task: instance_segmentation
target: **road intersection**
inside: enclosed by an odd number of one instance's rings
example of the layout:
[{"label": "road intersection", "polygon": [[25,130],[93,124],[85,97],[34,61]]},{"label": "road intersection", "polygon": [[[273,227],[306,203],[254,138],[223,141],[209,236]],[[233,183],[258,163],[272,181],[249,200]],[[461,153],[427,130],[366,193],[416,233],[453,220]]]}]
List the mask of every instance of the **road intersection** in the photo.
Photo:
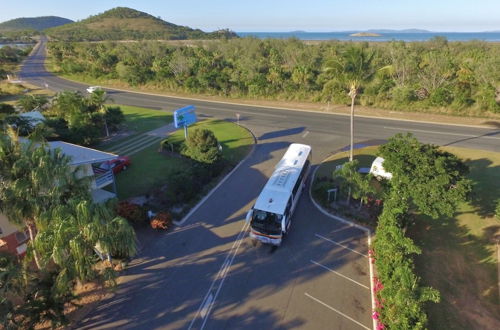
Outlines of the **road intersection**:
[{"label": "road intersection", "polygon": [[[251,155],[186,220],[182,225],[167,233],[159,233],[146,244],[121,277],[119,286],[113,297],[105,300],[78,326],[83,329],[117,328],[136,329],[164,328],[169,329],[287,329],[292,328],[315,329],[370,329],[373,325],[371,317],[370,270],[368,257],[368,238],[365,231],[327,216],[316,207],[308,196],[304,194],[294,215],[292,229],[282,246],[277,249],[260,245],[253,247],[247,236],[244,217],[289,144],[293,142],[308,144],[313,147],[313,163],[318,164],[329,155],[348,144],[349,134],[348,116],[204,101],[112,90],[107,90],[118,104],[136,105],[170,112],[190,103],[196,105],[200,117],[212,117],[234,121],[239,113],[239,122],[253,132],[257,139],[257,143]],[[500,151],[500,129],[457,126],[368,118],[355,118],[355,137],[358,142],[375,139],[385,139],[399,132],[412,132],[423,142],[441,145],[450,145],[496,151]],[[87,86],[59,78],[46,72],[44,66],[44,43],[23,67],[21,78],[41,86],[45,84],[56,91],[69,89],[84,91]]]}]

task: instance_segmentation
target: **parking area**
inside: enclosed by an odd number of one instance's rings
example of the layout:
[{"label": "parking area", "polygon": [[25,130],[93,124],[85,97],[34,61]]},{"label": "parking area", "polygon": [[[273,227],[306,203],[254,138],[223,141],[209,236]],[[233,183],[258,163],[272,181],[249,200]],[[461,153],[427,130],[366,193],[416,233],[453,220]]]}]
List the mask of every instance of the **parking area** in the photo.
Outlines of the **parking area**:
[{"label": "parking area", "polygon": [[232,251],[214,281],[209,292],[191,323],[190,329],[272,328],[277,329],[301,328],[306,329],[372,329],[371,308],[370,274],[368,254],[368,237],[366,231],[328,217],[316,209],[307,196],[301,200],[294,217],[293,229],[279,248],[260,244],[253,246],[247,235],[241,236],[234,246],[239,248]]}]

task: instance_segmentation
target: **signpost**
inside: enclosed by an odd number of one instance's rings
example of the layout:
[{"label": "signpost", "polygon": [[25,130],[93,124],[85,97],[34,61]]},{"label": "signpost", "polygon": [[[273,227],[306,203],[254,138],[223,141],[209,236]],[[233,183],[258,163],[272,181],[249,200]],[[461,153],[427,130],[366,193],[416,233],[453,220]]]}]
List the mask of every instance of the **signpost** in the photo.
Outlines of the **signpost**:
[{"label": "signpost", "polygon": [[237,125],[239,125],[240,115],[239,113],[236,113],[237,123]]},{"label": "signpost", "polygon": [[178,128],[183,127],[184,129],[185,137],[186,139],[188,134],[187,127],[190,125],[196,122],[197,121],[197,117],[195,111],[195,107],[194,105],[190,105],[185,107],[184,107],[174,111],[174,124],[175,128]]}]

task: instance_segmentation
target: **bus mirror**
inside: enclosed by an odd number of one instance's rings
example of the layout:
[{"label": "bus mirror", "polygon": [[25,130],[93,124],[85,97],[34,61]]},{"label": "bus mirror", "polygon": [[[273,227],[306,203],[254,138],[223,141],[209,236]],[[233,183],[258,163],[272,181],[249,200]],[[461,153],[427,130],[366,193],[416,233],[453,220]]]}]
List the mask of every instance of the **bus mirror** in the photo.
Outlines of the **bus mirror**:
[{"label": "bus mirror", "polygon": [[285,233],[286,231],[286,216],[283,216],[281,224],[282,232]]},{"label": "bus mirror", "polygon": [[247,223],[251,221],[250,220],[252,217],[253,213],[253,209],[250,209],[247,213],[246,217],[246,221]]}]

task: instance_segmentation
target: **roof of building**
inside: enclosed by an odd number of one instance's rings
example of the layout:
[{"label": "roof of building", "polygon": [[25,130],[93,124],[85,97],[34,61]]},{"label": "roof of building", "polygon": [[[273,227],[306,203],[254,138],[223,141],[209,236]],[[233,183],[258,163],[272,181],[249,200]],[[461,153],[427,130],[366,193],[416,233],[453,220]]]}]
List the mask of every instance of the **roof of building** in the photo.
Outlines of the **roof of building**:
[{"label": "roof of building", "polygon": [[61,141],[49,141],[48,144],[52,150],[59,148],[63,154],[71,158],[71,165],[77,165],[97,163],[106,161],[118,158],[118,155],[111,153],[101,151],[94,149],[81,146]]},{"label": "roof of building", "polygon": [[273,174],[264,187],[255,204],[255,209],[257,209],[278,214],[284,214],[288,201],[291,192],[309,155],[311,147],[307,145],[299,144],[291,144],[284,156],[276,166]]}]

